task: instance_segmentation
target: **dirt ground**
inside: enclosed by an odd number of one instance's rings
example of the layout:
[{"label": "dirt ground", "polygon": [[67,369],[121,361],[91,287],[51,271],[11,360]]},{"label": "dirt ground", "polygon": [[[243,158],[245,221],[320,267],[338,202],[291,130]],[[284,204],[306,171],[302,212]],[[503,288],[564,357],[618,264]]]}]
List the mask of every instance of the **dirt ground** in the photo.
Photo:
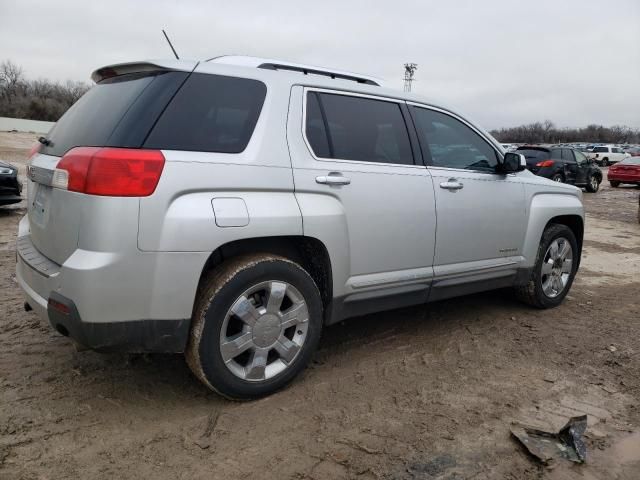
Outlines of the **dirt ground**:
[{"label": "dirt ground", "polygon": [[[547,311],[536,311],[513,300],[508,291],[498,291],[357,318],[327,329],[312,365],[290,387],[263,400],[246,403],[228,402],[199,385],[180,355],[130,355],[77,352],[71,342],[23,310],[23,300],[14,280],[16,226],[25,206],[0,208],[0,417],[0,479],[122,478],[189,479],[275,478],[280,479],[589,479],[640,479],[640,227],[636,221],[639,188],[610,189],[605,184],[598,194],[584,194],[588,213],[583,263],[570,295],[560,307]],[[571,415],[588,414],[588,463],[576,466],[562,459],[551,468],[538,465],[509,435],[511,423],[518,421],[557,431]],[[33,135],[0,133],[0,159],[23,164]]]}]

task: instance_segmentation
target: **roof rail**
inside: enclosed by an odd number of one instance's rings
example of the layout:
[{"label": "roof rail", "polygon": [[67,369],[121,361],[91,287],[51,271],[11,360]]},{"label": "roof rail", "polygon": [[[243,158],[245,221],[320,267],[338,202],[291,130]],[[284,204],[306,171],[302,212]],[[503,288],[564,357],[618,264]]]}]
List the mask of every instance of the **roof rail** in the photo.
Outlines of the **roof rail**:
[{"label": "roof rail", "polygon": [[335,79],[341,79],[353,81],[360,83],[379,86],[379,83],[370,79],[349,74],[334,72],[327,70],[319,70],[315,68],[311,68],[304,66],[289,65],[285,64],[271,63],[263,63],[256,68],[275,70],[284,70],[300,72],[306,75],[311,74],[326,76]]},{"label": "roof rail", "polygon": [[368,85],[381,86],[381,81],[376,78],[349,72],[328,69],[319,67],[293,63],[276,60],[245,56],[237,56],[232,55],[216,57],[206,60],[212,62],[236,65],[273,70],[282,70],[302,73],[306,75],[309,74],[325,76],[329,78],[346,80]]}]

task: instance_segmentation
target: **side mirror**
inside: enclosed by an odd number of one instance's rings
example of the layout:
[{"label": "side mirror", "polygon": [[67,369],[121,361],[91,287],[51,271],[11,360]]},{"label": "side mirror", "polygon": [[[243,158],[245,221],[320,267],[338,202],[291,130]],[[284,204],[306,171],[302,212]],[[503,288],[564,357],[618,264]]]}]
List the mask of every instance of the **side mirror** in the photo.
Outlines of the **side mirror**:
[{"label": "side mirror", "polygon": [[505,174],[518,172],[525,170],[526,166],[526,159],[524,155],[513,152],[509,152],[504,155],[503,161],[501,165],[500,172]]}]

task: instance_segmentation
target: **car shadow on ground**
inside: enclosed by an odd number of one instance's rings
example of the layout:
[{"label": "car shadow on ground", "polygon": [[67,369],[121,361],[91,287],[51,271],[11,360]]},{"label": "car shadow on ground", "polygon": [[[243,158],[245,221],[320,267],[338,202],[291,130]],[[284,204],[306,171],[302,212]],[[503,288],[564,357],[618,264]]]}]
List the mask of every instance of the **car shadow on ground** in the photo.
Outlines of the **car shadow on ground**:
[{"label": "car shadow on ground", "polygon": [[[450,335],[453,330],[464,328],[465,323],[486,321],[486,328],[495,327],[500,319],[507,321],[527,307],[512,298],[509,290],[497,290],[428,304],[386,311],[350,319],[325,328],[320,345],[308,369],[287,388],[294,389],[302,386],[306,382],[314,382],[314,377],[325,374],[344,362],[350,362],[361,356],[370,354],[372,348],[383,348],[392,340],[410,341],[416,337],[428,339],[433,336]],[[67,343],[72,355],[68,365],[59,365],[64,370],[71,371],[74,377],[79,376],[100,390],[100,395],[109,396],[116,392],[118,397],[127,399],[128,404],[140,398],[141,403],[152,401],[160,403],[173,400],[176,406],[192,401],[216,404],[228,404],[227,400],[209,390],[196,379],[189,369],[181,354],[137,354],[103,353],[88,351],[75,351],[69,340],[52,332],[54,343]],[[83,388],[79,384],[68,388]]]}]

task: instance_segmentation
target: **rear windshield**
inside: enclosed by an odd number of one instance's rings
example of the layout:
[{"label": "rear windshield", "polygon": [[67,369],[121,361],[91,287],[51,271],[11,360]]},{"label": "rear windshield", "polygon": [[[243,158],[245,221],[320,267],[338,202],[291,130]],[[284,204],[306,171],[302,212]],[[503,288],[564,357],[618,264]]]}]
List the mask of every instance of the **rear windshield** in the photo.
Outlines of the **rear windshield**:
[{"label": "rear windshield", "polygon": [[112,146],[136,148],[141,146],[153,123],[188,75],[186,72],[154,72],[124,75],[104,80],[93,87],[64,114],[49,133],[47,137],[51,145],[41,147],[41,152],[48,155],[61,156],[70,149],[77,146]]},{"label": "rear windshield", "polygon": [[524,155],[528,164],[534,164],[541,161],[546,160],[550,158],[550,152],[545,150],[529,149],[517,149],[516,153]]},{"label": "rear windshield", "polygon": [[593,152],[596,153],[601,153],[608,152],[608,147],[594,147]]},{"label": "rear windshield", "polygon": [[266,85],[260,81],[242,78],[196,73],[191,75],[162,115],[145,143],[146,148],[216,152],[227,153],[239,153],[245,149],[251,137],[261,111],[266,94]]},{"label": "rear windshield", "polygon": [[200,151],[231,153],[239,153],[245,149],[251,137],[261,111],[266,94],[266,85],[255,80],[215,75],[165,71],[123,75],[102,81],[95,86],[70,108],[56,124],[47,137],[51,145],[42,147],[41,152],[49,155],[62,156],[70,149],[77,146],[100,146]]}]

